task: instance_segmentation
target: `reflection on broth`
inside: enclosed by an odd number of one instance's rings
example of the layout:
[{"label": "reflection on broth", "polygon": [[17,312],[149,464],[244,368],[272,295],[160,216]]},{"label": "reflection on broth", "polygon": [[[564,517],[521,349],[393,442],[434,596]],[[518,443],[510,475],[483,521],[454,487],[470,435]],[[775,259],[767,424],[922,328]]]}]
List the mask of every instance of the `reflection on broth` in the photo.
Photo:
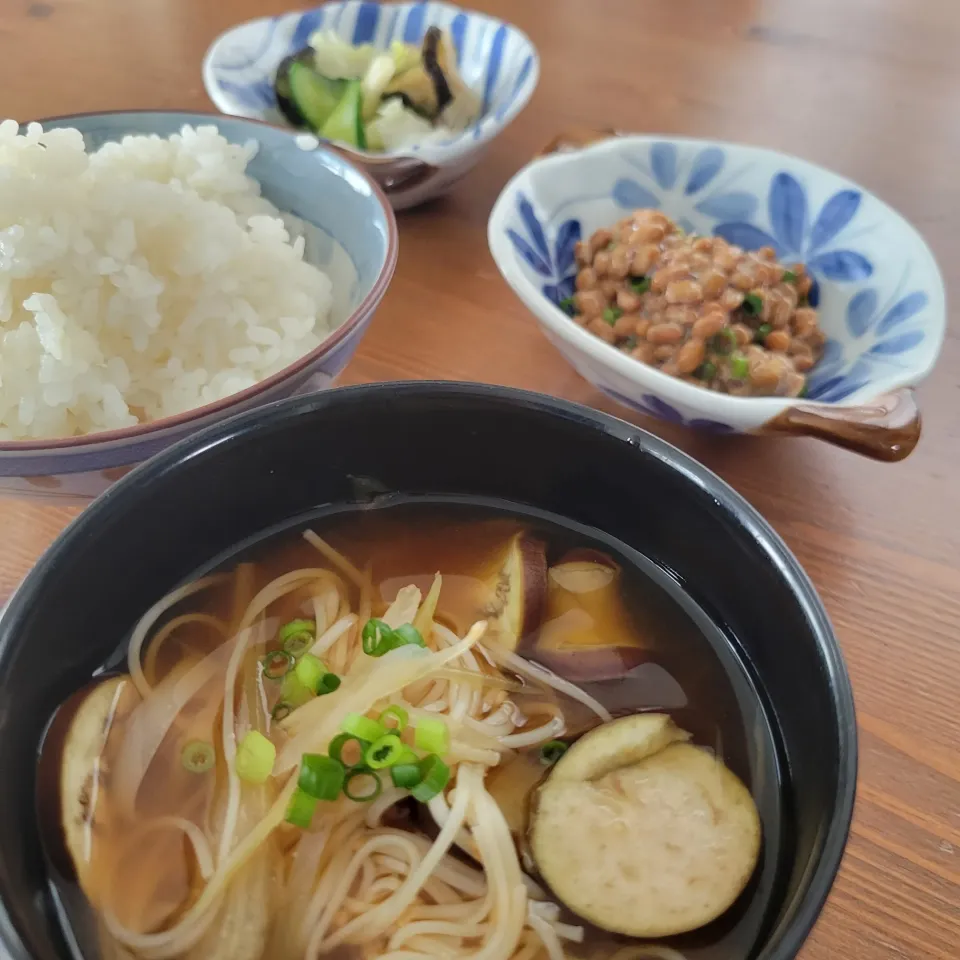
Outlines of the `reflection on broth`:
[{"label": "reflection on broth", "polygon": [[[464,955],[494,960],[745,958],[762,931],[780,853],[779,789],[773,736],[745,672],[722,634],[660,570],[619,544],[553,519],[482,504],[404,502],[308,518],[239,550],[147,611],[108,675],[60,708],[43,749],[40,788],[60,797],[57,811],[45,814],[51,856],[67,864],[95,919],[97,948],[103,958],[273,960],[352,956],[396,960]],[[71,909],[71,922],[81,941],[88,920]],[[65,879],[63,901],[75,900]]]}]

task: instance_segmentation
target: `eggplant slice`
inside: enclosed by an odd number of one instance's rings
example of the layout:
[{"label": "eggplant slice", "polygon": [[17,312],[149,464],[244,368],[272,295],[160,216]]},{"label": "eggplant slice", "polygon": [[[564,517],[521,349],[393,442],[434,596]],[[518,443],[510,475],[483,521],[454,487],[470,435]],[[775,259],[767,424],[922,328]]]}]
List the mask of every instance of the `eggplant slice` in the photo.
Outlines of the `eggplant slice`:
[{"label": "eggplant slice", "polygon": [[647,647],[623,601],[621,568],[611,557],[594,550],[582,550],[570,554],[548,571],[545,621],[536,639],[531,656],[564,678],[578,683],[620,678],[647,659]]},{"label": "eggplant slice", "polygon": [[439,28],[432,26],[425,33],[419,63],[395,77],[384,90],[384,98],[399,96],[405,105],[429,120],[435,120],[454,97],[448,77],[455,68],[455,63],[450,64],[448,46]]},{"label": "eggplant slice", "polygon": [[500,557],[495,574],[486,581],[490,598],[481,614],[488,619],[489,637],[509,650],[514,651],[523,637],[536,630],[540,624],[545,603],[547,566],[545,544],[523,531],[511,538]]},{"label": "eggplant slice", "polygon": [[756,867],[761,843],[761,825],[752,797],[740,780],[713,754],[683,741],[688,736],[661,713],[622,718],[597,728],[580,739],[557,764],[533,800],[529,846],[542,879],[569,909],[601,929],[634,937],[663,937],[695,930],[722,915],[740,895]]},{"label": "eggplant slice", "polygon": [[109,774],[103,759],[108,737],[114,726],[131,712],[141,699],[129,677],[122,675],[103,680],[78,692],[60,707],[44,741],[39,773],[42,799],[41,818],[50,856],[66,876],[75,876],[86,897],[96,905],[99,897],[91,861],[92,846],[96,832],[105,828],[106,811],[99,801],[104,783]]},{"label": "eggplant slice", "polygon": [[448,122],[453,129],[462,129],[475,119],[480,107],[479,96],[464,83],[457,69],[457,51],[451,37],[435,26],[431,26],[424,36],[419,63],[399,73],[384,90],[383,98],[399,97],[405,106],[432,122]]},{"label": "eggplant slice", "polygon": [[598,726],[575,742],[552,769],[551,778],[556,781],[584,781],[597,780],[618,769],[638,763],[675,742],[689,740],[689,735],[674,724],[668,715],[659,713],[629,715]]}]

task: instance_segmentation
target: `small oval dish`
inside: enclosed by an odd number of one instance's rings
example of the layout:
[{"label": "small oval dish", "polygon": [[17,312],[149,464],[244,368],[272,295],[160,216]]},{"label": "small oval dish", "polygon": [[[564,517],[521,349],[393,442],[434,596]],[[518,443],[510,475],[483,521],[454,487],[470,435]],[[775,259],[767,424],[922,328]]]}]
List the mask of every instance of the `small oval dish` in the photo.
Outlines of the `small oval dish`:
[{"label": "small oval dish", "polygon": [[302,11],[248,21],[221,34],[210,47],[203,61],[203,80],[208,95],[219,110],[226,114],[287,124],[278,108],[273,84],[280,61],[304,48],[316,30],[330,31],[352,45],[371,44],[375,49],[387,51],[394,41],[418,45],[431,25],[449,33],[457,50],[457,66],[464,82],[481,98],[480,118],[466,129],[443,139],[434,139],[402,149],[374,153],[337,142],[336,146],[375,178],[397,210],[417,205],[444,192],[479,161],[489,143],[520,113],[530,99],[539,79],[539,57],[529,38],[518,29],[498,19],[438,2],[383,4],[361,0],[345,0]]},{"label": "small oval dish", "polygon": [[[814,164],[770,150],[707,140],[580,131],[561,136],[507,184],[494,206],[487,229],[492,258],[513,290],[536,317],[545,335],[583,377],[624,406],[661,419],[719,433],[762,433],[815,436],[879,460],[901,460],[916,447],[921,424],[912,389],[931,371],[941,348],[946,322],[944,284],[933,255],[917,231],[895,211],[861,187]],[[781,262],[803,262],[816,283],[810,297],[827,338],[822,358],[810,373],[806,398],[730,396],[676,379],[623,353],[577,325],[559,305],[573,294],[576,275],[574,243],[639,208],[659,208],[688,232],[720,236],[748,251],[771,246]]]}]

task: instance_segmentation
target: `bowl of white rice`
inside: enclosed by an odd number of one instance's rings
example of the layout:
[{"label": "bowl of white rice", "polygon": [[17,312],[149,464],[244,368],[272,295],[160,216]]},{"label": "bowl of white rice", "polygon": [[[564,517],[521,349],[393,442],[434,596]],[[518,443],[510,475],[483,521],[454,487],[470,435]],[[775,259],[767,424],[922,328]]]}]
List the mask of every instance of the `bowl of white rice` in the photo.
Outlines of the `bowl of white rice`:
[{"label": "bowl of white rice", "polygon": [[137,463],[205,425],[259,405],[329,385],[351,358],[393,275],[398,251],[397,228],[390,206],[373,179],[333,149],[302,151],[289,131],[246,119],[174,112],[133,112],[78,115],[19,126],[13,121],[0,122],[0,493],[84,500],[96,495]]}]

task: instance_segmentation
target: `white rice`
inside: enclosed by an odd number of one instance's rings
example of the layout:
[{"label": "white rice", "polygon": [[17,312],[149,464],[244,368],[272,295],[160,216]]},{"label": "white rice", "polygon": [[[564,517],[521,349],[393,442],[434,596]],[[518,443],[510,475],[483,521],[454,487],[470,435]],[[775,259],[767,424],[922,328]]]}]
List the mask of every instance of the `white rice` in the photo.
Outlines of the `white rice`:
[{"label": "white rice", "polygon": [[178,413],[221,399],[272,375],[317,346],[331,330],[332,287],[328,276],[303,260],[302,224],[261,198],[259,185],[244,172],[257,147],[231,145],[212,127],[186,128],[168,139],[132,135],[88,155],[79,131],[29,125],[23,134],[10,120],[0,123],[0,440],[61,437],[125,427]]}]

